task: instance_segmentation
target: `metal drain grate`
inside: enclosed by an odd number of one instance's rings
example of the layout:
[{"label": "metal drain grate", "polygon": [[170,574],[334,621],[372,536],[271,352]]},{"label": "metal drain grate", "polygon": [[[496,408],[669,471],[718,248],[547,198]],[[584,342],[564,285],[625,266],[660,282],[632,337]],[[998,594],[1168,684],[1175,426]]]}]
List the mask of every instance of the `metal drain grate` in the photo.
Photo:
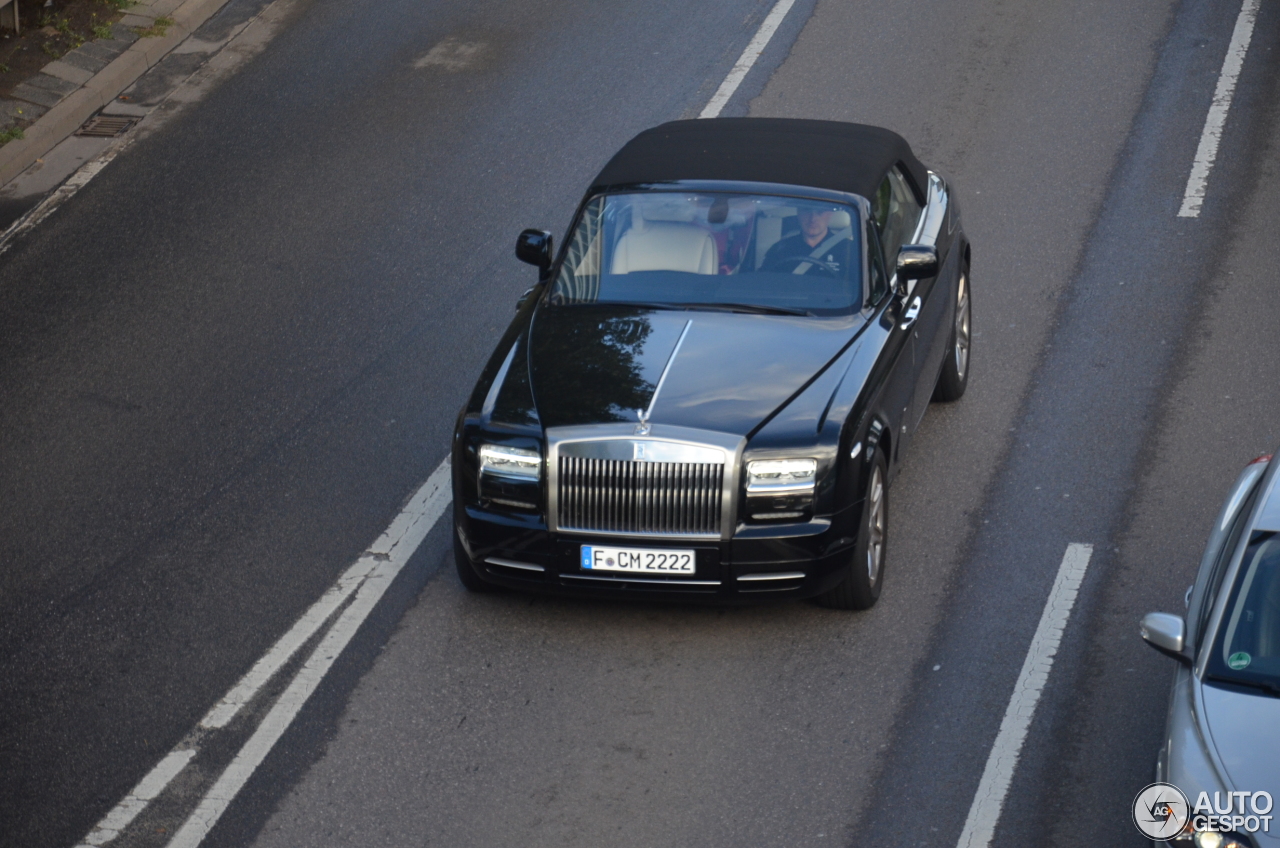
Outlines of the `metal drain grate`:
[{"label": "metal drain grate", "polygon": [[93,117],[80,128],[75,134],[81,136],[103,137],[107,138],[116,137],[122,134],[130,128],[139,120],[135,117],[107,116],[99,115]]}]

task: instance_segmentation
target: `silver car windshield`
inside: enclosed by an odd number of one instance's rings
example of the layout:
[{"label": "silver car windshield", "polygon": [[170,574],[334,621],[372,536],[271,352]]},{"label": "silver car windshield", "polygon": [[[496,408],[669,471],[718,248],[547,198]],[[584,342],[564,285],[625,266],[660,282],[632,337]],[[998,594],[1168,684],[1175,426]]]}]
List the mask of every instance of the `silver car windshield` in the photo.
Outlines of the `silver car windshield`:
[{"label": "silver car windshield", "polygon": [[1207,669],[1210,678],[1266,689],[1280,696],[1280,534],[1258,534],[1248,547],[1229,600]]},{"label": "silver car windshield", "polygon": [[862,307],[862,258],[858,211],[851,205],[790,197],[744,194],[652,191],[598,196],[588,202],[572,235],[549,299],[552,304],[617,303],[754,307],[760,311],[823,315],[846,314]]}]

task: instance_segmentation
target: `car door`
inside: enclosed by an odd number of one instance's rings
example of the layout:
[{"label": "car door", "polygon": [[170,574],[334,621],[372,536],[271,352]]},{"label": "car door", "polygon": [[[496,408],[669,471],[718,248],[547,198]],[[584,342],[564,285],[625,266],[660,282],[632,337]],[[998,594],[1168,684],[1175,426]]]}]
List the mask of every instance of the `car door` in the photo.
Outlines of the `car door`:
[{"label": "car door", "polygon": [[879,232],[872,221],[868,221],[865,228],[865,236],[868,273],[868,301],[875,305],[880,325],[887,334],[880,355],[880,366],[877,370],[883,375],[884,387],[880,396],[880,407],[888,419],[893,456],[886,457],[892,473],[897,458],[903,455],[909,435],[907,422],[910,412],[915,381],[915,374],[910,328],[903,328],[901,300],[890,292],[890,278],[884,263]]},{"label": "car door", "polygon": [[[948,323],[949,301],[940,276],[933,278],[907,281],[907,294],[903,320],[912,322],[909,327],[915,385],[910,410],[907,417],[908,430],[914,430],[928,406],[948,339],[937,339]],[[899,168],[895,165],[886,175],[877,193],[876,212],[887,267],[896,286],[895,267],[900,246],[913,240],[922,216],[922,210]]]}]

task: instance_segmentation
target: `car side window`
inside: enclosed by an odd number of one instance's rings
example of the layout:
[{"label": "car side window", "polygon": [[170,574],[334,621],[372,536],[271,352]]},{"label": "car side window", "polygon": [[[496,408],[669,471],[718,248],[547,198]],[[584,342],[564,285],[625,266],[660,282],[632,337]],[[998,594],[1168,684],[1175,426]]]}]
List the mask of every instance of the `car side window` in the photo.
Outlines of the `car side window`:
[{"label": "car side window", "polygon": [[1257,490],[1255,485],[1255,491],[1239,508],[1221,548],[1209,577],[1204,600],[1201,606],[1195,632],[1202,643],[1205,628],[1221,587],[1223,578],[1234,553],[1239,544],[1241,536],[1251,514]]},{"label": "car side window", "polygon": [[921,214],[921,209],[897,165],[888,171],[877,190],[873,207],[873,215],[879,229],[885,262],[889,268],[895,268],[899,248],[913,236]]},{"label": "car side window", "polygon": [[888,290],[888,279],[879,248],[879,240],[878,233],[870,220],[866,226],[866,238],[869,273],[868,277],[869,289],[868,305],[874,305],[879,303]]}]

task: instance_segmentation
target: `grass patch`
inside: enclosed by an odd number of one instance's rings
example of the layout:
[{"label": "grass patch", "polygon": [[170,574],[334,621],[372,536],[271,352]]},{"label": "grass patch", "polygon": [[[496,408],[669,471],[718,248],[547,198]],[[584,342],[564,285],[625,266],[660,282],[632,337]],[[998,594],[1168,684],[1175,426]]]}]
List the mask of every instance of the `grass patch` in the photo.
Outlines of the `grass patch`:
[{"label": "grass patch", "polygon": [[0,146],[2,146],[10,141],[22,139],[25,136],[23,130],[15,127],[0,133]]},{"label": "grass patch", "polygon": [[100,39],[109,39],[113,38],[113,33],[111,27],[105,24],[100,24],[92,26],[92,32],[95,38]]},{"label": "grass patch", "polygon": [[167,28],[175,23],[172,19],[165,17],[156,18],[151,27],[143,28],[135,28],[135,32],[140,38],[161,37],[166,36]]}]

